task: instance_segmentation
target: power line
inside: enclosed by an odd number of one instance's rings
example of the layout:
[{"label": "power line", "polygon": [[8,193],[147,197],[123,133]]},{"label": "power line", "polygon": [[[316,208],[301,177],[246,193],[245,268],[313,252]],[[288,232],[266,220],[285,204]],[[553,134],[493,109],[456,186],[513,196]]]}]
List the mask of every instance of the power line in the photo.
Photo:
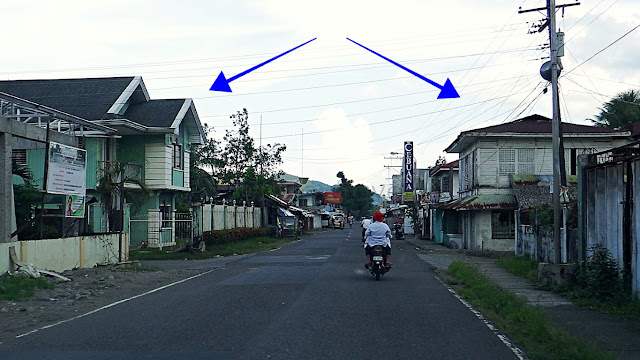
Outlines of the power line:
[{"label": "power line", "polygon": [[592,59],[596,56],[616,43],[634,31],[639,27],[640,27],[640,23],[639,25],[637,25],[626,33],[618,38],[614,41],[600,50],[584,61],[575,67],[570,70],[561,77],[563,77],[569,74],[584,64]]}]

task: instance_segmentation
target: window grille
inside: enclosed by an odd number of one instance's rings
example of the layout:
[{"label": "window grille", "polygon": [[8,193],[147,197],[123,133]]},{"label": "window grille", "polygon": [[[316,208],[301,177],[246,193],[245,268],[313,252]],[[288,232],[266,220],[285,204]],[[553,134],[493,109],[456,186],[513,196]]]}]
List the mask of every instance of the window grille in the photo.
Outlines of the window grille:
[{"label": "window grille", "polygon": [[12,161],[19,165],[27,165],[27,150],[25,149],[13,149],[12,152]]},{"label": "window grille", "polygon": [[491,215],[492,223],[492,239],[513,239],[515,235],[514,212],[510,210],[494,210]]},{"label": "window grille", "polygon": [[182,145],[178,144],[174,144],[173,147],[173,168],[178,169],[182,169]]}]

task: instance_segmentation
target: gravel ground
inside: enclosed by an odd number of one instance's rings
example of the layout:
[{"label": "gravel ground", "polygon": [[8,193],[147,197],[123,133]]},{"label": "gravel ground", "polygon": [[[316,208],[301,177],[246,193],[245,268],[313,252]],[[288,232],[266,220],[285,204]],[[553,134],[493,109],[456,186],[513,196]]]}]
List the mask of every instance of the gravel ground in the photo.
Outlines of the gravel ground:
[{"label": "gravel ground", "polygon": [[80,315],[117,301],[128,298],[199,273],[203,272],[203,268],[190,268],[152,269],[144,266],[135,269],[132,265],[125,266],[102,266],[86,269],[75,269],[61,274],[73,280],[69,282],[61,282],[53,278],[46,278],[56,284],[54,289],[50,290],[37,289],[33,297],[16,301],[10,301],[0,300],[0,340],[16,336],[53,323]]}]

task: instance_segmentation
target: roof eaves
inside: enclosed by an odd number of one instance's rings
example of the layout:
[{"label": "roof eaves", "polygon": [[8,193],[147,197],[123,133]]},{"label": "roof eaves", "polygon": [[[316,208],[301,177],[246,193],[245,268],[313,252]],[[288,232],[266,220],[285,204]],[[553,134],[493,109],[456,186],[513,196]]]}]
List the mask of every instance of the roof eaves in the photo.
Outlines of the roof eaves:
[{"label": "roof eaves", "polygon": [[107,113],[112,114],[116,114],[121,115],[120,113],[130,97],[136,90],[140,86],[143,93],[146,101],[150,101],[150,97],[146,88],[146,87],[142,81],[142,76],[135,76],[129,84],[116,100],[114,104],[110,107]]}]

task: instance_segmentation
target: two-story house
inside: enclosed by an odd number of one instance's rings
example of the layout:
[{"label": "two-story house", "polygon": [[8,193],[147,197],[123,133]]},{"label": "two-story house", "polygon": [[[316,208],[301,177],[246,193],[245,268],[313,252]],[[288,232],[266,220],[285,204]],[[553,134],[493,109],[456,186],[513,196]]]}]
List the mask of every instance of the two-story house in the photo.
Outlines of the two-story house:
[{"label": "two-story house", "polygon": [[446,205],[450,202],[458,198],[459,176],[459,159],[455,161],[435,166],[429,170],[429,176],[428,197],[430,230],[431,238],[438,243],[442,243],[448,246],[459,247],[460,244],[454,242],[450,243],[449,234],[460,234],[459,227],[458,215],[456,211],[451,209],[446,209]]},{"label": "two-story house", "polygon": [[[205,135],[192,99],[151,100],[141,76],[131,77],[0,81],[0,91],[42,104],[116,130],[116,135],[108,136],[89,131],[76,132],[80,146],[87,151],[86,197],[93,200],[86,218],[89,230],[95,232],[105,232],[109,230],[106,218],[107,211],[101,202],[96,187],[100,176],[117,161],[126,162],[129,174],[134,174],[143,182],[150,192],[139,206],[131,207],[130,218],[140,220],[143,229],[131,234],[132,246],[139,245],[142,241],[172,243],[175,239],[173,216],[176,206],[176,194],[189,191],[189,152],[192,145],[203,143]],[[27,164],[42,162],[43,150],[37,149],[26,153]]]},{"label": "two-story house", "polygon": [[[462,132],[444,151],[459,154],[459,199],[448,203],[446,208],[458,211],[460,233],[464,248],[505,251],[514,251],[515,224],[514,217],[518,205],[510,181],[510,175],[517,174],[548,175],[552,174],[552,156],[551,119],[540,115],[531,115],[511,122]],[[575,175],[577,171],[577,155],[596,152],[627,144],[631,132],[562,122],[566,175]]]}]

